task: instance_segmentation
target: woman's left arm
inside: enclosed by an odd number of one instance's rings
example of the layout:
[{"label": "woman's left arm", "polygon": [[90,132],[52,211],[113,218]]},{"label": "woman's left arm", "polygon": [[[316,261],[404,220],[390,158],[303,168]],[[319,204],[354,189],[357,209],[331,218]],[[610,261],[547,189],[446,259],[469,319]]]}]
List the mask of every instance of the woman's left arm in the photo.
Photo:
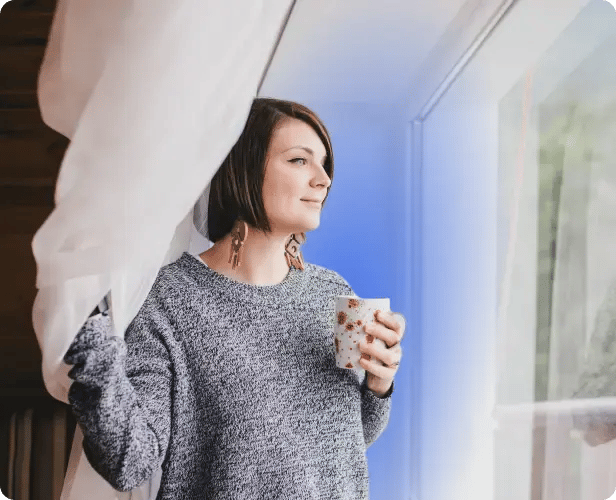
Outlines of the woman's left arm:
[{"label": "woman's left arm", "polygon": [[[376,322],[367,324],[364,328],[366,332],[366,338],[360,342],[359,348],[361,353],[360,365],[366,370],[366,376],[362,385],[362,418],[366,447],[370,446],[386,428],[389,418],[391,406],[391,395],[393,391],[393,379],[398,369],[402,354],[400,342],[404,334],[404,325],[400,324],[392,313],[379,312],[376,316]],[[378,338],[384,342],[374,342],[374,338]]]}]

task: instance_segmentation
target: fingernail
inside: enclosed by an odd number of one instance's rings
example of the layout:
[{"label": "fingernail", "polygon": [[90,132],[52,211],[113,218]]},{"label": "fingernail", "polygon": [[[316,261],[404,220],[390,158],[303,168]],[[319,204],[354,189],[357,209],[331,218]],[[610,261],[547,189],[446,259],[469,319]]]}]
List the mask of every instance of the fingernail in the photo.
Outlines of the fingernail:
[{"label": "fingernail", "polygon": [[374,337],[372,335],[368,334],[366,336],[366,340],[369,344],[373,343],[374,339]]},{"label": "fingernail", "polygon": [[371,356],[369,354],[363,353],[361,354],[361,358],[368,360],[371,360]]}]

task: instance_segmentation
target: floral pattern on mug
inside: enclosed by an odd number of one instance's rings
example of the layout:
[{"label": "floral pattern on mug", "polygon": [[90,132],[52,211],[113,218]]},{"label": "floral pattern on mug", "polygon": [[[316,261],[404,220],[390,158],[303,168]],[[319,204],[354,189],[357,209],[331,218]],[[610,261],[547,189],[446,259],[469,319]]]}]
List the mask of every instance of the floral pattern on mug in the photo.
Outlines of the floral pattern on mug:
[{"label": "floral pattern on mug", "polygon": [[[336,298],[335,311],[334,337],[336,364],[339,368],[358,369],[363,369],[359,363],[360,358],[362,354],[359,350],[360,341],[366,337],[368,343],[374,343],[375,337],[365,332],[364,325],[377,321],[376,317],[379,311],[389,310],[389,299],[363,299],[356,297],[340,296]],[[365,360],[367,355],[363,355]]]}]

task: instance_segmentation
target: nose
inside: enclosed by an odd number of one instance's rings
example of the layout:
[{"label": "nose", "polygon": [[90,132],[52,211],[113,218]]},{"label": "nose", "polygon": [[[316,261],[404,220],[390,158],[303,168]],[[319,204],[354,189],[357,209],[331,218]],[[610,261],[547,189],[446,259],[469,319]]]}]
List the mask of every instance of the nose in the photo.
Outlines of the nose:
[{"label": "nose", "polygon": [[317,186],[324,186],[326,190],[331,184],[331,180],[325,169],[322,165],[318,165],[317,169],[317,173],[314,177],[314,181]]}]

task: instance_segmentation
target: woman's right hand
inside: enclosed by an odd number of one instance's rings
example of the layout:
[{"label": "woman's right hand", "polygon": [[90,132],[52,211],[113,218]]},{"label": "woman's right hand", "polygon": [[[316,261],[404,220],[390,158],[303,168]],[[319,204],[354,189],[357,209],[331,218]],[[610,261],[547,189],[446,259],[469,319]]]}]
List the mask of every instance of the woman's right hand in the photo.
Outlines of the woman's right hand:
[{"label": "woman's right hand", "polygon": [[[132,341],[132,358],[128,356],[129,346],[123,338],[114,335],[111,318],[107,312],[88,318],[64,356],[65,363],[72,366],[67,375],[73,381],[68,392],[68,402],[83,433],[83,450],[93,469],[118,491],[129,491],[144,482],[163,461],[169,443],[171,424],[171,392],[172,378],[169,357],[164,344],[157,333],[152,314],[157,311],[149,311],[131,322],[126,332],[126,338]],[[161,328],[170,329],[165,323]]]}]

